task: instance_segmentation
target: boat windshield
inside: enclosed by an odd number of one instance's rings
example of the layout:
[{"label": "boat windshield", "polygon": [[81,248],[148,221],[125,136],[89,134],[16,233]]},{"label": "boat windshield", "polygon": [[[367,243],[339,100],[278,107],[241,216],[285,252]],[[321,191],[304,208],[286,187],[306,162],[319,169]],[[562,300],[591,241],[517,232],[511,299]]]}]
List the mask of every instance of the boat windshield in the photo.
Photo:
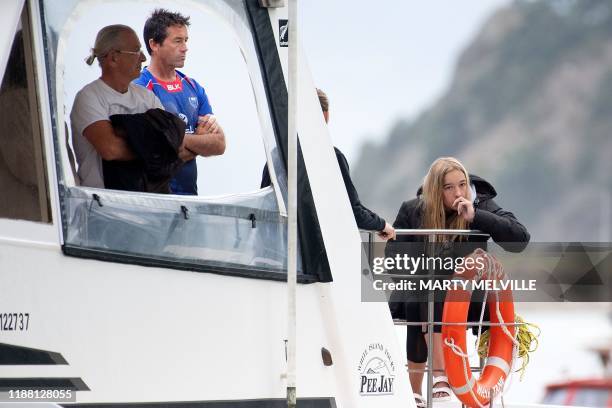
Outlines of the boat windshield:
[{"label": "boat windshield", "polygon": [[[235,273],[282,279],[286,269],[286,172],[277,145],[274,114],[268,104],[268,97],[246,0],[221,0],[175,1],[152,6],[150,2],[52,0],[42,2],[49,66],[50,97],[52,101],[58,180],[62,205],[64,251],[71,255],[225,273]],[[184,71],[204,86],[216,115],[225,132],[227,143],[226,154],[213,158],[197,157],[199,196],[166,195],[80,187],[72,154],[70,112],[76,91],[100,76],[99,68],[83,62],[93,44],[97,31],[105,25],[121,23],[132,27],[140,34],[146,19],[157,6],[191,16],[189,52]],[[259,189],[263,165],[267,163],[273,185]],[[303,281],[311,279],[302,272],[302,261],[298,258],[298,272]]]}]

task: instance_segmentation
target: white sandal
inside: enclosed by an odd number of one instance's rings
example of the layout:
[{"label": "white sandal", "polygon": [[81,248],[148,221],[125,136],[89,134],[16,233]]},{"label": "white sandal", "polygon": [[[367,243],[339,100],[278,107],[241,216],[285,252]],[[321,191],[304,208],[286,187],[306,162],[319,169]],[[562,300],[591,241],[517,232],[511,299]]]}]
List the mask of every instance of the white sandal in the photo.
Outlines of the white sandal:
[{"label": "white sandal", "polygon": [[413,395],[415,399],[416,407],[419,408],[426,408],[427,406],[426,400],[425,399],[422,395],[415,393],[413,393]]},{"label": "white sandal", "polygon": [[[444,386],[436,387],[437,384],[444,383],[449,384],[447,376],[438,376],[433,378],[432,393],[432,402],[438,402],[451,401],[453,392],[449,386]],[[438,397],[433,397],[433,394],[437,393],[446,393],[446,396]]]}]

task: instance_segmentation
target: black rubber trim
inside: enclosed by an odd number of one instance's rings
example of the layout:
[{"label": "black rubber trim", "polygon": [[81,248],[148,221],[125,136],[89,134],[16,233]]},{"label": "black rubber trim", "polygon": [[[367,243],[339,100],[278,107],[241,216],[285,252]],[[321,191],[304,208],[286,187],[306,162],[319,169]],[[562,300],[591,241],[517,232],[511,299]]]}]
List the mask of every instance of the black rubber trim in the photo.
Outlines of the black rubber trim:
[{"label": "black rubber trim", "polygon": [[[55,108],[57,105],[57,100],[54,86],[56,53],[58,40],[58,33],[47,26],[46,19],[44,0],[38,0],[41,25],[41,31],[44,59],[44,65],[47,80],[46,91],[49,98],[49,104],[52,134],[52,140],[54,148],[54,162],[56,170],[56,178],[55,182],[57,183],[60,209],[60,220],[62,227],[62,231],[64,238],[68,233],[68,226],[67,222],[68,212],[65,205],[64,191],[65,192],[63,173],[63,166],[62,162],[59,135],[59,127],[57,113]],[[45,162],[50,164],[51,158],[45,157]],[[33,24],[32,17],[30,15],[31,24]],[[38,78],[35,86],[38,88]],[[37,60],[36,64],[42,63]],[[43,123],[45,119],[41,117]],[[50,181],[49,186],[52,186]]]},{"label": "black rubber trim", "polygon": [[68,363],[60,353],[49,351],[1,343],[0,344],[0,365],[67,365]]},{"label": "black rubber trim", "polygon": [[49,390],[58,389],[78,391],[90,391],[89,388],[81,378],[66,378],[42,377],[40,378],[0,378],[0,391],[31,389],[42,389]]},{"label": "black rubber trim", "polygon": [[[271,110],[273,126],[277,143],[280,149],[285,169],[287,169],[288,134],[288,93],[282,70],[282,66],[278,55],[276,41],[267,10],[261,7],[258,0],[246,0],[247,10],[254,35],[254,39],[264,81],[267,98]],[[298,227],[303,267],[306,274],[316,276],[320,282],[329,282],[333,280],[321,232],[308,177],[300,147],[298,141]]]},{"label": "black rubber trim", "polygon": [[[225,264],[220,264],[210,261],[206,264],[200,264],[159,258],[155,258],[151,256],[141,256],[133,254],[120,253],[114,251],[91,249],[73,246],[66,244],[61,247],[65,255],[102,261],[144,266],[165,268],[203,273],[212,273],[220,275],[228,276],[279,281],[286,282],[288,276],[284,273],[276,272],[256,267],[252,267],[240,266],[232,267]],[[297,282],[305,284],[317,282],[316,277],[302,274],[297,274]]]},{"label": "black rubber trim", "polygon": [[[190,401],[180,402],[151,402],[119,403],[102,403],[62,404],[63,407],[80,408],[110,408],[172,408],[176,407],[185,408],[287,408],[287,403],[286,399],[255,399],[251,400],[212,401],[188,402]],[[297,408],[336,408],[335,398],[329,398],[297,398]]]}]

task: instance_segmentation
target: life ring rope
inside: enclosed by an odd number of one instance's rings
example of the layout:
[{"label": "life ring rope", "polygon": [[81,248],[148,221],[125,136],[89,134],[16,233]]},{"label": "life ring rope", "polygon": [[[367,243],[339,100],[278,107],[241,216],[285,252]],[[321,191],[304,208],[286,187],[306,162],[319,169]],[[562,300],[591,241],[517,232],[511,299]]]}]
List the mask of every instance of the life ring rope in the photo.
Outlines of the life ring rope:
[{"label": "life ring rope", "polygon": [[[507,385],[506,379],[511,378],[512,364],[518,351],[519,343],[516,337],[519,331],[515,329],[515,335],[512,334],[508,328],[500,309],[499,293],[494,292],[495,300],[495,312],[499,326],[504,334],[512,341],[512,356],[510,361],[497,356],[488,356],[486,360],[485,367],[495,367],[503,372],[503,377],[504,381],[499,382],[490,389],[490,395],[489,404],[491,399],[500,394],[503,396],[503,392]],[[460,357],[463,366],[464,384],[458,387],[450,384],[453,391],[458,397],[465,394],[469,393],[479,408],[487,407],[481,403],[479,397],[475,394],[474,390],[478,381],[474,376],[470,375],[469,363],[469,359],[474,353],[469,354],[458,345],[453,337],[445,337],[442,342],[456,355]],[[505,275],[502,265],[494,260],[485,252],[481,250],[476,251],[486,259],[486,266],[476,269],[473,279],[480,280],[484,277],[496,279],[504,279]],[[481,310],[478,328],[477,344],[479,344],[482,333],[482,326],[484,318],[485,306],[485,302],[483,302]],[[488,299],[488,290],[484,289],[485,299]],[[448,361],[446,365],[448,370]]]},{"label": "life ring rope", "polygon": [[[499,296],[497,292],[495,292],[496,302],[495,300],[496,309],[496,313],[498,320],[501,324],[500,326],[502,330],[513,343],[514,347],[518,348],[520,345],[517,339],[518,330],[515,330],[515,335],[512,335],[508,329],[506,323],[503,318],[500,308]],[[508,324],[515,323],[516,322],[512,322]],[[483,304],[483,310],[484,308],[484,302]],[[481,323],[482,325],[482,320]]]}]

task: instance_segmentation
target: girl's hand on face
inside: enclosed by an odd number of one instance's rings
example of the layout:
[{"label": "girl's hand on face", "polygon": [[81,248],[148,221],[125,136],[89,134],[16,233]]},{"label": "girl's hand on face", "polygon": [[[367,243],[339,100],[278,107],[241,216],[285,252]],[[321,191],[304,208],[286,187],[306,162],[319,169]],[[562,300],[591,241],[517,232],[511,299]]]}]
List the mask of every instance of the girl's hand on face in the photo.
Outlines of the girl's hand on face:
[{"label": "girl's hand on face", "polygon": [[472,222],[474,218],[475,212],[472,202],[463,197],[458,197],[453,203],[452,208],[456,208],[458,214],[464,218],[468,222]]}]

